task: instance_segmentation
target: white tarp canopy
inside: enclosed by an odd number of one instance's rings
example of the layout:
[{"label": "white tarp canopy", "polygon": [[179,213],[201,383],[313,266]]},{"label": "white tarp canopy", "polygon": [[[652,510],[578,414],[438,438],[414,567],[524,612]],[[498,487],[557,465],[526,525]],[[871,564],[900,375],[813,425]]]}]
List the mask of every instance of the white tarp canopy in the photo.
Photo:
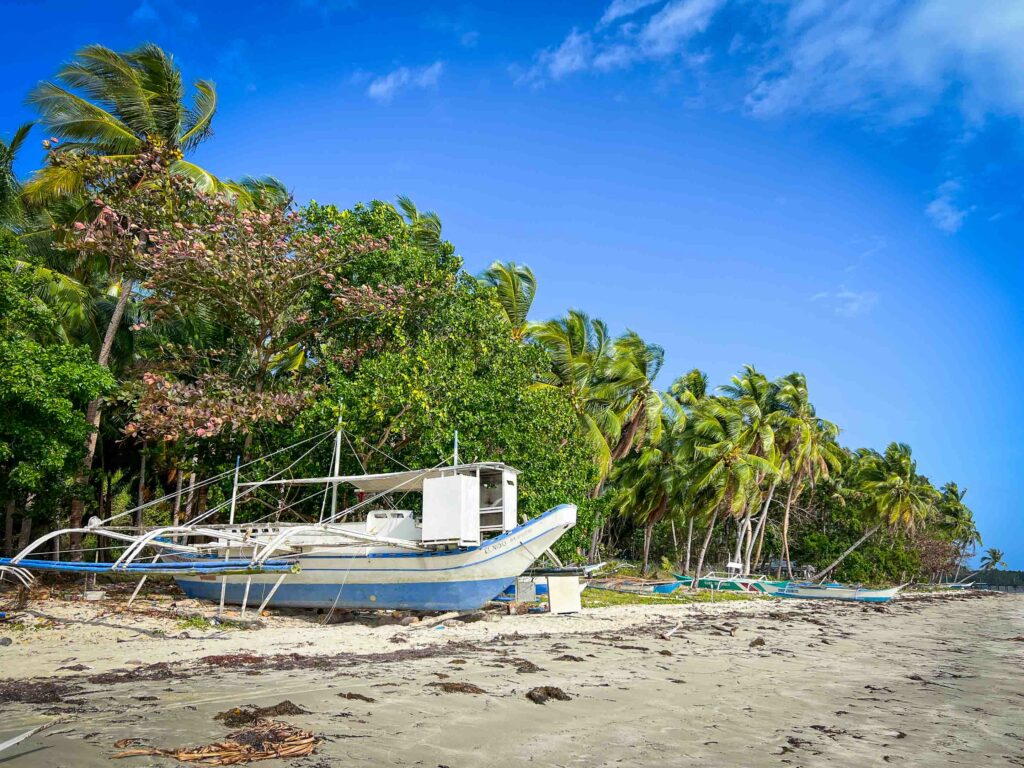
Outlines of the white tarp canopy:
[{"label": "white tarp canopy", "polygon": [[390,491],[407,492],[421,492],[424,479],[455,474],[473,474],[480,469],[508,471],[518,474],[518,470],[498,462],[482,462],[455,466],[446,466],[423,470],[412,470],[390,473],[312,478],[280,479],[239,483],[239,487],[251,487],[263,485],[308,485],[345,484],[364,492],[377,493]]}]

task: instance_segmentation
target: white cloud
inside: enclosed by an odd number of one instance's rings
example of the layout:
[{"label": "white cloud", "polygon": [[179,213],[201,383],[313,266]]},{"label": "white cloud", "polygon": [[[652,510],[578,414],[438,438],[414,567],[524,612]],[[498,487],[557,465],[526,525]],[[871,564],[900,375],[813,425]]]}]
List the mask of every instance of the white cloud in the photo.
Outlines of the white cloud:
[{"label": "white cloud", "polygon": [[180,6],[172,0],[142,0],[132,13],[130,19],[133,23],[145,26],[161,25],[172,26],[189,29],[199,26],[199,20],[196,14]]},{"label": "white cloud", "polygon": [[656,4],[659,0],[613,0],[604,12],[600,20],[599,24],[604,25],[632,15],[649,6]]},{"label": "white cloud", "polygon": [[642,29],[639,36],[639,42],[644,51],[652,56],[666,56],[680,51],[684,43],[696,34],[705,31],[714,15],[726,0],[676,0],[666,4],[663,8],[653,15]]},{"label": "white cloud", "polygon": [[950,234],[956,233],[962,226],[965,218],[972,211],[974,207],[963,207],[957,203],[957,197],[961,191],[961,184],[955,180],[949,180],[938,186],[936,195],[924,211],[938,228]]},{"label": "white cloud", "polygon": [[835,292],[825,291],[817,293],[811,297],[811,301],[824,301],[830,304],[835,314],[842,317],[851,318],[863,315],[870,311],[879,301],[879,294],[872,291],[857,292],[844,287]]},{"label": "white cloud", "polygon": [[400,67],[386,74],[372,80],[367,90],[368,96],[383,103],[390,102],[397,92],[407,89],[423,89],[436,87],[443,72],[444,64],[441,60],[428,66],[417,68]]},{"label": "white cloud", "polygon": [[545,80],[559,80],[571,74],[589,70],[606,71],[628,67],[640,60],[661,58],[685,52],[687,44],[692,37],[706,30],[716,11],[728,0],[675,0],[665,3],[643,23],[630,21],[617,23],[611,32],[603,29],[611,23],[632,15],[663,0],[613,0],[594,29],[586,32],[574,27],[558,47],[541,50],[535,55],[532,67],[524,73],[518,73],[516,84],[536,84]]},{"label": "white cloud", "polygon": [[1024,47],[1019,44],[1024,31],[1024,4],[992,0],[918,0],[909,3],[898,0],[796,0],[771,32],[767,62],[757,74],[747,104],[755,114],[772,115],[794,110],[833,111],[853,110],[883,114],[886,120],[899,123],[924,115],[951,98],[970,122],[992,113],[1024,115]]}]

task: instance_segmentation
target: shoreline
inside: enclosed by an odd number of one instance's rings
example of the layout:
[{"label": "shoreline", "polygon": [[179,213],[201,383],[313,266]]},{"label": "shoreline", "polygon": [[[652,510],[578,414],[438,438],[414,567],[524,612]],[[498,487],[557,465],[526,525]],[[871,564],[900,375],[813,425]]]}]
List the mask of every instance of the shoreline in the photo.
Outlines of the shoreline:
[{"label": "shoreline", "polygon": [[[607,607],[569,616],[500,616],[428,627],[348,623],[320,626],[297,616],[270,616],[262,629],[168,634],[167,622],[144,603],[124,614],[96,607],[73,620],[61,612],[88,604],[42,600],[33,613],[61,625],[16,633],[23,636],[0,650],[0,740],[54,718],[65,720],[0,757],[22,754],[17,765],[107,765],[116,740],[136,737],[161,747],[216,741],[226,730],[212,716],[231,707],[292,702],[306,713],[284,718],[323,737],[315,755],[296,765],[327,765],[344,760],[391,765],[494,765],[482,747],[500,743],[509,764],[607,764],[638,759],[668,765],[874,764],[882,760],[912,764],[923,747],[936,751],[935,765],[975,764],[979,754],[1009,758],[1024,751],[1024,735],[1010,713],[1024,705],[1024,641],[1024,600],[1012,595],[962,594],[905,596],[887,606],[776,600]],[[569,699],[538,705],[525,697],[529,689],[546,686],[562,689]],[[177,765],[167,758],[130,758],[128,765]],[[484,693],[445,692],[438,683],[466,684]]]}]

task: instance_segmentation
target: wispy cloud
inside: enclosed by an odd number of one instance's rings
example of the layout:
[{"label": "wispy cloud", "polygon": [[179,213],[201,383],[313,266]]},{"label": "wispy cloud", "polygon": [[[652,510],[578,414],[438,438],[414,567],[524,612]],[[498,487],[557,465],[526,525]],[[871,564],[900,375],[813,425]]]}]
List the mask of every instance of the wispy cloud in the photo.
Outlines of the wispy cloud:
[{"label": "wispy cloud", "polygon": [[418,68],[400,67],[384,75],[377,77],[371,81],[366,94],[377,101],[385,103],[390,102],[399,91],[411,89],[424,89],[436,87],[444,70],[444,62],[438,60],[432,64]]},{"label": "wispy cloud", "polygon": [[676,88],[695,72],[702,94],[708,93],[760,120],[814,114],[856,119],[873,130],[898,130],[926,125],[949,150],[935,158],[936,170],[959,178],[960,188],[940,187],[925,212],[943,231],[956,232],[973,208],[965,202],[978,193],[970,188],[984,182],[959,168],[978,167],[963,160],[970,147],[986,145],[986,129],[1003,123],[1017,125],[1024,113],[1024,3],[1001,0],[782,0],[757,4],[744,0],[611,0],[595,20],[582,19],[557,43],[536,52],[528,65],[510,69],[517,84],[536,86],[583,74],[600,75],[644,66],[655,89]]},{"label": "wispy cloud", "polygon": [[948,180],[937,187],[934,199],[930,201],[925,210],[928,216],[938,228],[948,233],[953,234],[960,230],[967,215],[973,210],[973,206],[963,207],[957,203],[957,199],[962,189],[961,183],[956,180]]},{"label": "wispy cloud", "polygon": [[871,291],[853,291],[844,287],[835,292],[829,291],[819,292],[811,297],[811,301],[822,302],[830,306],[836,315],[847,318],[854,318],[868,313],[879,301],[879,293]]},{"label": "wispy cloud", "polygon": [[[716,11],[727,0],[672,0],[666,3],[661,0],[614,0],[592,30],[573,28],[558,46],[538,51],[530,67],[515,78],[518,84],[536,85],[548,80],[559,80],[571,74],[589,70],[601,72],[626,68],[641,60],[665,58],[684,52],[689,39],[707,29]],[[660,2],[661,7],[642,23],[622,20]]]},{"label": "wispy cloud", "polygon": [[142,0],[132,13],[129,20],[140,26],[153,26],[160,25],[191,29],[199,26],[198,16],[193,12],[171,0]]}]

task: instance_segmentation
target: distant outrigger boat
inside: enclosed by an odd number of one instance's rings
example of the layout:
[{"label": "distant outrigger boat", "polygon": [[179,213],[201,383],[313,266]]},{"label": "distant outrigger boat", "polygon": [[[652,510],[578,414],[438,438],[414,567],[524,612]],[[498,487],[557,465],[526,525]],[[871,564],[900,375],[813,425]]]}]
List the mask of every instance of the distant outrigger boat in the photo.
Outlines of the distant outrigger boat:
[{"label": "distant outrigger boat", "polygon": [[[759,585],[768,581],[766,576],[734,576],[711,572],[697,580],[697,588],[723,591],[756,593],[765,591]],[[665,585],[661,591],[666,592],[673,591],[682,586],[691,587],[694,581],[693,577],[680,574],[672,573],[677,582]]]},{"label": "distant outrigger boat", "polygon": [[[85,573],[171,575],[189,597],[246,607],[259,601],[259,611],[270,606],[340,609],[470,610],[481,607],[506,589],[576,523],[576,506],[564,503],[525,523],[517,524],[517,470],[501,463],[458,464],[457,453],[453,465],[381,474],[339,476],[341,433],[338,429],[331,475],[315,478],[280,478],[281,472],[261,481],[240,482],[237,466],[230,500],[186,524],[148,529],[114,528],[94,518],[86,528],[58,530],[36,540],[11,559],[0,558],[0,571],[25,583],[32,571],[45,570]],[[323,486],[308,498],[321,503],[319,522],[234,523],[236,504],[262,487]],[[114,563],[48,560],[32,556],[55,537],[73,532],[91,534],[127,545]],[[375,500],[383,508],[390,494],[421,493],[422,518],[418,520],[410,509],[374,508]],[[354,487],[360,500],[348,508],[338,509],[338,486]],[[221,507],[230,508],[228,525],[205,524],[202,520]],[[343,522],[344,516],[365,512],[365,521]]]},{"label": "distant outrigger boat", "polygon": [[[896,596],[903,586],[884,589],[868,589],[840,584],[834,582],[818,584],[785,580],[771,580],[764,576],[735,576],[718,574],[713,572],[698,579],[697,588],[734,592],[761,593],[776,597],[810,599],[825,599],[864,602],[887,602]],[[664,593],[673,592],[681,586],[692,586],[694,577],[672,574],[678,582],[656,586],[654,591]]]},{"label": "distant outrigger boat", "polygon": [[787,581],[775,582],[767,581],[757,583],[759,588],[767,594],[778,597],[805,599],[823,599],[862,602],[887,602],[894,598],[905,585],[884,589],[871,589],[834,583],[815,584],[808,582],[793,582]]}]

